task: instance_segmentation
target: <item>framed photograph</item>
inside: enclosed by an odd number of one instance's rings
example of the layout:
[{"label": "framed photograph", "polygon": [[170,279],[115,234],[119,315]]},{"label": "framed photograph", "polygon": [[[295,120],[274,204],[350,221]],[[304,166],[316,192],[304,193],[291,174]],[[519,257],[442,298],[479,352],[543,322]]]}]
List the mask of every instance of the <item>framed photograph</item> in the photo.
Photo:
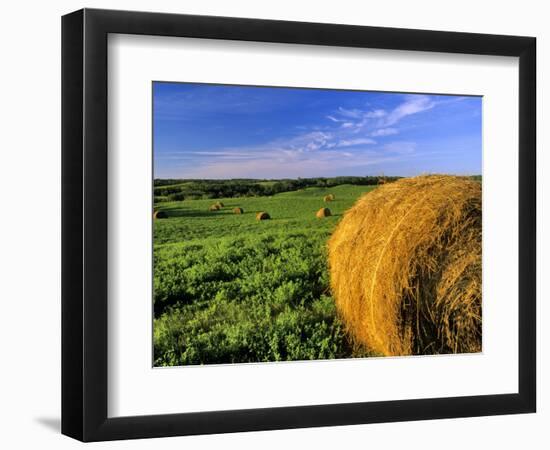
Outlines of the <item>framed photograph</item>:
[{"label": "framed photograph", "polygon": [[536,75],[536,39],[524,37],[246,19],[84,9],[62,17],[62,433],[83,441],[93,441],[536,412],[536,402]]}]

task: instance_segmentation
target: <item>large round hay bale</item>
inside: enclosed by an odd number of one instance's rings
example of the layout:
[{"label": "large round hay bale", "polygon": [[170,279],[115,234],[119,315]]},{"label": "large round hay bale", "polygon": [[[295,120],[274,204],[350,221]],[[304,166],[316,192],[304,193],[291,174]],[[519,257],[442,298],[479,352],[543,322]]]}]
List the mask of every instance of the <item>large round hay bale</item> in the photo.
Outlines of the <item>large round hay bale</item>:
[{"label": "large round hay bale", "polygon": [[481,315],[481,237],[482,225],[481,202],[481,183],[461,177],[432,175],[406,179],[384,185],[360,198],[351,209],[347,211],[329,241],[329,257],[331,286],[338,310],[352,339],[367,349],[383,355],[400,355],[480,352],[482,324]]},{"label": "large round hay bale", "polygon": [[328,208],[322,208],[317,211],[316,216],[318,218],[322,218],[327,217],[332,215],[330,209]]},{"label": "large round hay bale", "polygon": [[219,206],[220,209],[224,207],[224,206],[223,202],[219,201],[218,200],[215,204],[218,206]]},{"label": "large round hay bale", "polygon": [[221,207],[217,204],[213,204],[209,207],[209,211],[217,211],[221,209]]},{"label": "large round hay bale", "polygon": [[168,218],[168,216],[166,212],[162,211],[154,211],[153,216],[154,219],[161,219]]},{"label": "large round hay bale", "polygon": [[244,210],[243,209],[239,207],[235,207],[233,210],[234,214],[243,214],[244,212]]},{"label": "large round hay bale", "polygon": [[270,219],[270,215],[266,212],[258,212],[256,215],[256,220],[268,220]]},{"label": "large round hay bale", "polygon": [[324,202],[330,202],[335,200],[335,195],[333,194],[329,194],[325,196],[324,197]]}]

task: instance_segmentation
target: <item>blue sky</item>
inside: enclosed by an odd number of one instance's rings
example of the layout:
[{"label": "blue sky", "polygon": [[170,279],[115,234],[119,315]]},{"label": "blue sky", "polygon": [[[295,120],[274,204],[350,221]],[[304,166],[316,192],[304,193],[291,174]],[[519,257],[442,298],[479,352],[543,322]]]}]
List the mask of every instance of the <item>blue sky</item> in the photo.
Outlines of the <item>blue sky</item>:
[{"label": "blue sky", "polygon": [[154,178],[287,178],[350,175],[388,175],[410,176],[426,173],[481,174],[481,97],[473,97],[312,89],[259,87],[156,82],[153,86]]}]

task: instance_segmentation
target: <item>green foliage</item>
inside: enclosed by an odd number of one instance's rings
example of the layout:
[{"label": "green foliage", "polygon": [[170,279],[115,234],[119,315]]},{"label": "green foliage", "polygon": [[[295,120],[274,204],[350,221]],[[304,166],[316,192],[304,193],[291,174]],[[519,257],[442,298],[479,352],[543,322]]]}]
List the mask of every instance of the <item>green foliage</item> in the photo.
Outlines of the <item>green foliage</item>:
[{"label": "green foliage", "polygon": [[[154,357],[156,366],[194,364],[323,359],[350,357],[357,354],[347,340],[330,295],[328,269],[326,263],[326,242],[342,214],[363,193],[373,187],[344,185],[326,189],[317,187],[278,194],[271,197],[223,198],[224,208],[220,211],[208,212],[209,200],[186,200],[182,202],[163,202],[159,207],[168,214],[168,219],[154,222]],[[329,206],[334,216],[321,219],[315,218],[315,211],[324,206],[323,197],[329,193],[335,194],[336,198]],[[255,213],[260,210],[269,212],[272,220],[259,222],[255,220]],[[232,209],[239,206],[246,212],[241,215],[232,214]]]},{"label": "green foliage", "polygon": [[[221,198],[232,198],[262,196],[271,196],[279,193],[293,191],[310,187],[328,188],[346,184],[361,186],[373,186],[378,184],[379,177],[371,176],[342,176],[329,178],[307,178],[272,180],[237,179],[221,180],[166,180],[158,179],[154,180],[154,190],[155,202]],[[385,177],[385,181],[394,181],[399,177]]]}]

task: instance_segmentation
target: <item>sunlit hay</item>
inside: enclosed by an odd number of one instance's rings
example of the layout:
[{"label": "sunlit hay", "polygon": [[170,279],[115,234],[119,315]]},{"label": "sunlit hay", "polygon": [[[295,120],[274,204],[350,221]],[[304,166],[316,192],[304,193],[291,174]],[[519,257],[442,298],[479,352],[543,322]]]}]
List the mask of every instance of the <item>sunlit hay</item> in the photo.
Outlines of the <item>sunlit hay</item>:
[{"label": "sunlit hay", "polygon": [[221,209],[221,207],[216,203],[217,204],[213,204],[209,207],[209,211],[217,211]]},{"label": "sunlit hay", "polygon": [[353,341],[360,346],[382,355],[406,355],[480,352],[482,343],[481,292],[481,237],[482,233],[481,184],[462,177],[433,175],[399,180],[380,187],[361,197],[345,214],[329,241],[329,260],[332,292],[339,312]]},{"label": "sunlit hay", "polygon": [[328,208],[322,208],[317,211],[316,216],[318,218],[322,218],[327,217],[332,215],[330,209]]},{"label": "sunlit hay", "polygon": [[324,197],[324,202],[330,202],[335,200],[335,195],[333,194],[329,194],[325,196]]},{"label": "sunlit hay", "polygon": [[239,207],[235,207],[233,210],[234,214],[239,214],[239,215],[244,213],[244,210],[243,209]]},{"label": "sunlit hay", "polygon": [[153,216],[154,219],[161,219],[168,218],[168,216],[166,212],[162,211],[154,211]]},{"label": "sunlit hay", "polygon": [[270,219],[270,215],[266,212],[258,212],[256,215],[256,220],[262,221],[260,220],[266,220]]}]

